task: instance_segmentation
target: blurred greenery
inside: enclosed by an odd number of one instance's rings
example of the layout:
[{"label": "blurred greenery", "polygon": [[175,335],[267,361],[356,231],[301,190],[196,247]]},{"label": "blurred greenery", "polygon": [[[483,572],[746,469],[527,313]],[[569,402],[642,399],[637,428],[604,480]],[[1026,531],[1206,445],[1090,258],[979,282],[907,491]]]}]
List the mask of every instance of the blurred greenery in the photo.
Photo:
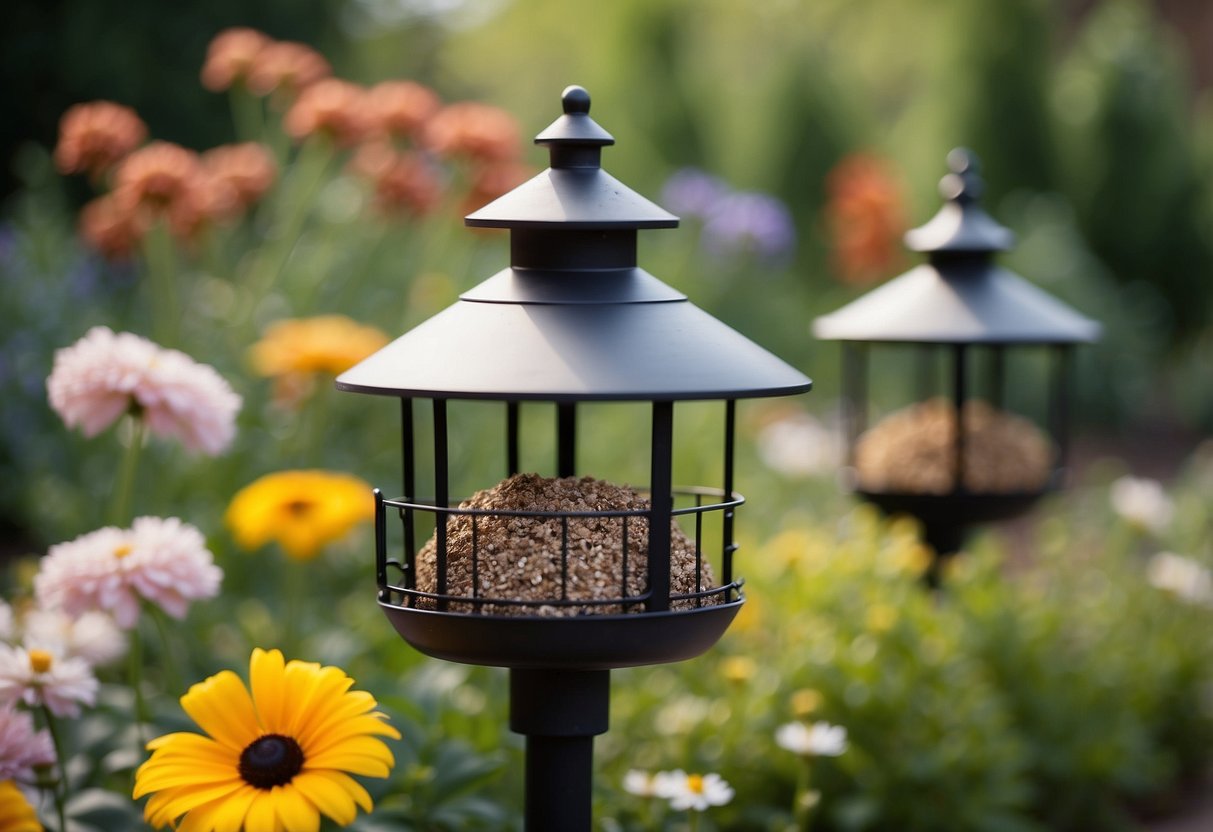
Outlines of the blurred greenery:
[{"label": "blurred greenery", "polygon": [[[720,0],[625,0],[591,5],[544,0],[314,0],[308,3],[111,4],[18,2],[10,7],[0,65],[12,110],[0,136],[8,194],[0,215],[0,525],[10,559],[6,599],[27,593],[39,552],[101,526],[121,449],[115,430],[89,441],[64,427],[45,401],[53,354],[98,324],[149,335],[162,312],[151,303],[147,258],[105,260],[77,238],[78,209],[99,185],[57,173],[52,158],[57,118],[71,103],[102,97],[134,106],[156,137],[201,150],[232,139],[265,141],[278,155],[280,179],[246,218],[174,249],[172,264],[183,313],[177,345],[227,378],[245,400],[233,449],[211,460],[158,440],[148,446],[134,501],[140,514],[178,515],[201,528],[226,575],[222,598],[194,606],[185,624],[146,644],[157,730],[185,727],[171,683],[243,666],[251,647],[289,644],[296,656],[339,664],[378,698],[403,733],[392,779],[368,784],[378,807],[354,829],[519,829],[522,743],[506,730],[504,672],[432,662],[402,644],[375,606],[366,529],[300,569],[277,550],[239,552],[222,518],[232,494],[259,475],[292,467],[349,471],[392,493],[399,478],[396,402],[337,393],[323,374],[292,406],[249,366],[248,350],[275,320],[338,313],[397,335],[423,321],[508,262],[505,235],[467,231],[459,219],[471,169],[440,159],[442,200],[422,217],[383,213],[344,150],[316,142],[292,149],[272,104],[259,134],[242,134],[232,123],[229,96],[204,91],[196,80],[209,40],[236,22],[321,48],[338,75],[365,84],[404,77],[432,87],[444,101],[479,100],[513,113],[527,137],[551,122],[564,84],[582,83],[594,94],[594,115],[618,140],[603,156],[610,173],[655,200],[674,172],[691,168],[714,175],[725,192],[774,195],[793,218],[796,246],[773,259],[744,244],[721,253],[703,216],[640,237],[641,266],[816,379],[803,401],[744,403],[739,413],[738,484],[750,500],[738,517],[748,604],[721,646],[695,662],[614,673],[611,731],[597,741],[595,815],[603,830],[686,829],[687,815],[621,790],[628,769],[717,771],[738,790],[734,802],[704,814],[699,829],[790,830],[802,782],[821,792],[814,829],[1012,832],[1127,829],[1173,809],[1213,756],[1213,608],[1151,583],[1152,556],[1168,550],[1210,567],[1211,451],[1194,440],[1213,431],[1213,339],[1209,303],[1213,256],[1213,114],[1170,27],[1142,2],[1115,0],[1076,5],[1030,0],[943,4],[929,0],[795,0],[743,5]],[[1018,235],[1004,263],[1105,326],[1103,342],[1081,352],[1074,392],[1081,433],[1117,438],[1112,460],[1085,460],[1073,487],[1009,533],[983,534],[950,567],[942,593],[922,590],[923,550],[908,520],[882,520],[838,491],[835,427],[839,382],[837,346],[812,342],[808,322],[868,290],[839,267],[833,172],[857,152],[882,161],[891,173],[881,189],[902,225],[923,223],[937,208],[946,152],[964,143],[984,160],[988,211]],[[84,829],[118,828],[133,816],[122,795],[138,757],[122,675],[107,672],[101,704],[68,728],[74,820]],[[1168,485],[1177,515],[1162,533],[1144,532],[1112,511],[1108,485],[1154,453],[1135,440],[1144,424],[1167,431],[1187,462]],[[600,477],[642,482],[646,463],[629,455],[646,414],[623,404],[586,407],[581,464]],[[452,468],[458,493],[489,486],[501,469],[500,412],[484,403],[452,406]],[[677,480],[718,481],[719,408],[679,405]],[[775,728],[796,719],[845,725],[851,746],[841,757],[801,759],[774,744]],[[524,465],[549,468],[553,439],[539,408],[524,408]],[[1037,364],[1011,365],[1019,400],[1037,402]],[[900,370],[877,366],[875,386],[892,398]],[[818,430],[775,441],[771,426],[815,424]]]}]

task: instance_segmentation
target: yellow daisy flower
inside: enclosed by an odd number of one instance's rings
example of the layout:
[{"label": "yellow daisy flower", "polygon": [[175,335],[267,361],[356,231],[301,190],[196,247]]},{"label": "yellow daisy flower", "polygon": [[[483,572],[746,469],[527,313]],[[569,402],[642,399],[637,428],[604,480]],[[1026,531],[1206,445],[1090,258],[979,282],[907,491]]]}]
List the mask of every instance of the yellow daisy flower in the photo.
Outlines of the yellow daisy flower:
[{"label": "yellow daisy flower", "polygon": [[35,810],[12,780],[0,781],[0,830],[7,832],[43,832],[43,828],[38,819]]},{"label": "yellow daisy flower", "polygon": [[338,668],[295,660],[285,662],[281,651],[257,649],[250,656],[250,688],[233,672],[225,670],[192,687],[180,700],[184,710],[209,736],[185,732],[163,735],[147,744],[153,755],[137,769],[133,798],[152,794],[143,811],[146,821],[158,830],[170,824],[179,832],[318,832],[322,813],[343,828],[354,820],[359,806],[368,813],[373,807],[369,794],[351,775],[386,777],[396,761],[380,735],[399,739],[400,733],[387,723],[370,693],[348,690],[354,681]]},{"label": "yellow daisy flower", "polygon": [[240,490],[229,504],[225,518],[238,544],[246,550],[254,550],[271,541],[277,541],[289,556],[298,560],[307,560],[316,556],[324,545],[346,535],[358,522],[372,519],[374,512],[372,489],[367,483],[351,475],[317,470],[292,470],[266,475]]},{"label": "yellow daisy flower", "polygon": [[360,324],[343,315],[325,315],[308,318],[279,320],[270,325],[262,338],[249,349],[249,357],[255,371],[262,376],[275,377],[290,374],[309,374],[322,372],[335,375],[345,371],[389,343],[388,336],[376,328]]}]

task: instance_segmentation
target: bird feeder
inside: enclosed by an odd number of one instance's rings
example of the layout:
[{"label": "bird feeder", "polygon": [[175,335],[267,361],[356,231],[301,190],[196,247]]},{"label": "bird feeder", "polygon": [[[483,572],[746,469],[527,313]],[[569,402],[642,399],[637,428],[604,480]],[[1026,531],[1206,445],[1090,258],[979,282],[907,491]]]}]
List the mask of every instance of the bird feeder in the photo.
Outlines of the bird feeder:
[{"label": "bird feeder", "polygon": [[[400,399],[404,495],[389,500],[376,491],[376,564],[379,604],[403,639],[426,655],[457,662],[510,668],[510,729],[526,736],[525,827],[529,830],[589,830],[592,740],[608,728],[610,669],[677,661],[700,655],[719,639],[743,603],[742,582],[734,573],[733,516],[743,499],[734,490],[734,412],[737,399],[801,393],[811,380],[711,316],[637,265],[637,231],[676,227],[678,219],[628,188],[600,168],[601,149],[615,140],[589,116],[590,95],[574,85],[563,92],[563,114],[534,140],[550,151],[550,168],[464,219],[467,226],[510,230],[510,265],[337,379],[337,388]],[[471,472],[488,486],[462,501],[451,495],[451,410],[477,402],[499,402],[506,480],[493,485],[490,471]],[[639,455],[649,482],[628,487],[591,478],[578,465],[578,449],[596,436],[591,405],[607,401],[642,408],[647,431],[617,453]],[[674,406],[679,401],[719,401],[722,482],[708,486],[674,487]],[[522,470],[524,428],[536,425],[553,440],[544,475]],[[389,535],[388,514],[397,515],[400,527]],[[423,420],[415,412],[427,399],[431,413]]]},{"label": "bird feeder", "polygon": [[[910,514],[921,522],[925,540],[940,557],[958,552],[970,527],[1020,515],[1047,491],[1061,487],[1067,462],[1074,345],[1096,341],[1101,327],[993,260],[997,252],[1012,248],[1013,234],[990,217],[979,205],[982,184],[974,155],[959,148],[948,155],[949,172],[939,186],[946,203],[928,223],[905,234],[907,248],[927,255],[927,261],[813,323],[815,337],[842,342],[842,399],[847,449],[846,483],[861,497],[891,514]],[[910,379],[909,404],[869,423],[875,399],[887,406],[888,389],[901,379]]]}]

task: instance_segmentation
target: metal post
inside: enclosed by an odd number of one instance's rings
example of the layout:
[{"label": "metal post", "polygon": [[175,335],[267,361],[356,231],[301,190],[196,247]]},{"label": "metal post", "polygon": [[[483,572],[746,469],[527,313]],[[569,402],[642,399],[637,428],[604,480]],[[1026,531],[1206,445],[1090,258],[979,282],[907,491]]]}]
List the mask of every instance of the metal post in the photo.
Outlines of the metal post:
[{"label": "metal post", "polygon": [[571,402],[562,402],[557,404],[557,429],[558,433],[557,454],[557,469],[559,477],[571,477],[575,475],[576,425],[576,415],[575,404]]},{"label": "metal post", "polygon": [[1072,345],[1063,344],[1054,346],[1052,384],[1049,393],[1048,414],[1050,431],[1057,448],[1054,476],[1058,478],[1057,486],[1061,486],[1069,455],[1070,431],[1069,398],[1071,394],[1070,388],[1074,350]]},{"label": "metal post", "polygon": [[844,342],[841,347],[842,353],[843,416],[846,434],[847,465],[852,468],[855,463],[855,447],[859,438],[866,429],[867,415],[867,344]]},{"label": "metal post", "polygon": [[507,406],[507,477],[519,473],[519,423],[520,403],[516,401],[508,401]]},{"label": "metal post", "polygon": [[964,404],[967,397],[966,385],[967,367],[967,353],[965,345],[956,345],[953,349],[954,363],[953,396],[955,435],[954,440],[955,464],[953,493],[963,493],[966,489],[964,478],[965,446]]},{"label": "metal post", "polygon": [[607,732],[609,720],[609,671],[512,669],[510,673],[510,729],[526,736],[525,795],[525,832],[589,832],[592,822],[591,801],[593,736]]},{"label": "metal post", "polygon": [[[403,480],[403,494],[406,502],[414,502],[416,498],[415,451],[415,434],[413,408],[413,399],[402,396],[401,403]],[[400,514],[403,527],[405,560],[404,583],[406,589],[415,589],[415,553],[415,517],[412,509],[401,509]]]},{"label": "metal post", "polygon": [[[444,596],[447,592],[447,526],[449,502],[449,476],[446,399],[433,399],[434,458],[435,478],[435,504],[438,510],[435,521],[436,565],[436,593]],[[438,600],[438,610],[445,610],[447,605],[446,600]]]},{"label": "metal post", "polygon": [[653,413],[651,447],[651,503],[648,542],[648,579],[650,596],[646,604],[646,611],[668,611],[670,602],[670,558],[671,536],[670,526],[673,507],[672,481],[673,403],[668,401],[653,402]]},{"label": "metal post", "polygon": [[[736,408],[736,401],[731,399],[726,401],[724,456],[724,477],[723,488],[725,502],[731,502],[733,493],[734,477],[735,416]],[[734,507],[730,506],[724,510],[722,521],[723,552],[722,563],[723,570],[722,582],[726,587],[733,582],[733,556],[738,547],[734,540]]]}]

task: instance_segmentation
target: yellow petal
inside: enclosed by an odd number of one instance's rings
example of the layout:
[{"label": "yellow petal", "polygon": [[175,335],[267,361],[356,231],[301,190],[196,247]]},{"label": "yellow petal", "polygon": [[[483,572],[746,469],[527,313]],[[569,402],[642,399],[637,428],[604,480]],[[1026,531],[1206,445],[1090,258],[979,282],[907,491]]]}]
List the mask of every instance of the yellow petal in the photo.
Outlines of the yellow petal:
[{"label": "yellow petal", "polygon": [[258,648],[253,651],[250,663],[250,680],[253,698],[262,727],[269,733],[283,733],[285,727],[283,723],[284,700],[294,694],[284,683],[284,658],[279,650],[264,651]]},{"label": "yellow petal", "polygon": [[361,786],[350,777],[339,772],[325,771],[305,771],[295,776],[291,784],[309,799],[318,809],[340,826],[345,826],[353,821],[357,813],[356,803],[366,811],[370,811],[372,805],[369,796]]},{"label": "yellow petal", "polygon": [[252,700],[243,682],[235,673],[225,670],[192,687],[181,699],[181,705],[187,713],[205,732],[224,745],[239,752],[260,735]]},{"label": "yellow petal", "polygon": [[287,832],[319,832],[320,824],[320,816],[316,806],[308,800],[300,790],[293,784],[273,789],[277,796],[276,809],[278,816]]},{"label": "yellow petal", "polygon": [[276,810],[276,804],[278,800],[275,790],[256,790],[256,794],[247,811],[245,825],[247,832],[284,832],[284,829],[278,817]]}]

